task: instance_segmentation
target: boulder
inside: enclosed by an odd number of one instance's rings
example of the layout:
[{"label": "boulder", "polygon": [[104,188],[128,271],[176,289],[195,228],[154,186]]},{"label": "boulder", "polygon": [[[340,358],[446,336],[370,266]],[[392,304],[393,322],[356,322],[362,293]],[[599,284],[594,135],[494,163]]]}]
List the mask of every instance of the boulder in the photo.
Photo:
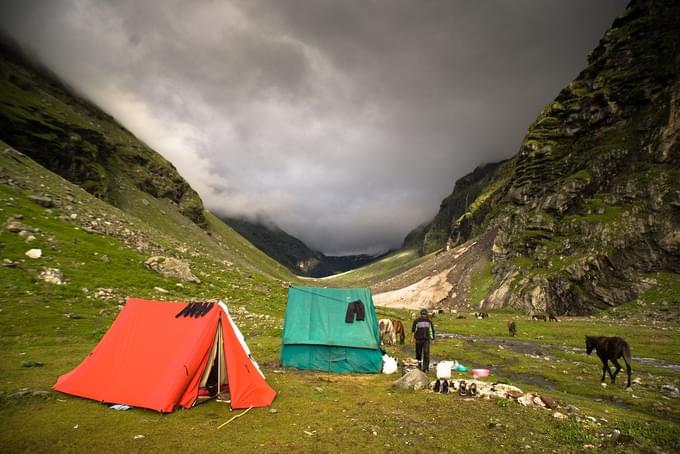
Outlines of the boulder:
[{"label": "boulder", "polygon": [[42,250],[40,249],[30,249],[24,254],[30,258],[35,259],[36,259],[40,258],[42,255]]},{"label": "boulder", "polygon": [[543,395],[539,396],[545,405],[547,407],[550,409],[554,409],[558,407],[557,403],[554,399],[549,396]]},{"label": "boulder", "polygon": [[163,276],[182,280],[188,282],[200,283],[200,280],[194,275],[192,273],[188,262],[183,260],[177,259],[172,257],[156,256],[152,256],[143,263],[147,269],[154,271]]},{"label": "boulder", "polygon": [[416,390],[423,389],[428,387],[430,382],[429,379],[425,373],[418,369],[413,369],[407,373],[397,380],[392,383],[392,386],[398,389],[411,390]]},{"label": "boulder", "polygon": [[46,268],[37,275],[38,279],[42,280],[49,283],[56,285],[65,285],[63,273],[59,269],[55,268]]},{"label": "boulder", "polygon": [[47,197],[35,196],[29,196],[30,200],[39,205],[46,208],[50,208],[54,206],[54,204],[53,200]]}]

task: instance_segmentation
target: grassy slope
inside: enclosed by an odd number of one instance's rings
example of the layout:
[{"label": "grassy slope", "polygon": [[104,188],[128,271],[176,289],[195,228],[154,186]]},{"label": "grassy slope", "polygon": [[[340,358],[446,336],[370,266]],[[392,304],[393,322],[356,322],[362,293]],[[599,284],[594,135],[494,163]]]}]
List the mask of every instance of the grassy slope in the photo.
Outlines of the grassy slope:
[{"label": "grassy slope", "polygon": [[334,286],[345,286],[368,287],[374,284],[399,274],[425,261],[433,255],[431,254],[420,257],[416,250],[407,249],[396,251],[370,264],[335,276],[331,276],[320,281],[325,285]]}]

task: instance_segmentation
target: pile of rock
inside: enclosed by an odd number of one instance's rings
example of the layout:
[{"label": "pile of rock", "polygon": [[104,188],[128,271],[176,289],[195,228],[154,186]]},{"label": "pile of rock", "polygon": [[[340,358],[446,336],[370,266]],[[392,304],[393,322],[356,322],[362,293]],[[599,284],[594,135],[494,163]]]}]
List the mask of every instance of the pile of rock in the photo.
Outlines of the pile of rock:
[{"label": "pile of rock", "polygon": [[149,258],[144,262],[144,266],[148,269],[153,271],[165,277],[174,278],[187,282],[201,283],[200,279],[193,274],[187,261],[178,259],[172,257],[154,256]]}]

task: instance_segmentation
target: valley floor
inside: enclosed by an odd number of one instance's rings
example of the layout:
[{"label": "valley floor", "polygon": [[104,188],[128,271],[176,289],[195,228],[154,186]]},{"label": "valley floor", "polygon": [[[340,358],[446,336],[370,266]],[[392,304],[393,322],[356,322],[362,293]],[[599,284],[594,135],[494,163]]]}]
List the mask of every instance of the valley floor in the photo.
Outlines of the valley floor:
[{"label": "valley floor", "polygon": [[[488,367],[493,371],[490,380],[501,380],[556,399],[567,419],[558,420],[548,410],[523,407],[515,402],[466,398],[423,391],[405,392],[391,389],[396,375],[340,375],[278,368],[281,327],[275,316],[264,321],[244,308],[233,310],[250,346],[278,395],[271,408],[255,409],[221,429],[216,428],[234,415],[225,403],[209,402],[195,408],[164,415],[138,409],[118,413],[101,404],[48,391],[57,376],[77,364],[95,344],[97,339],[56,336],[48,331],[17,336],[2,335],[0,398],[0,450],[8,452],[163,451],[217,452],[222,450],[273,452],[572,452],[596,447],[619,452],[672,452],[680,443],[680,407],[676,390],[680,383],[680,326],[675,319],[648,318],[640,307],[623,308],[619,312],[593,318],[572,318],[555,323],[531,322],[516,314],[494,313],[488,320],[457,319],[451,314],[434,319],[440,336],[432,348],[433,360],[456,359],[469,367]],[[639,380],[627,391],[622,377],[616,385],[599,386],[599,360],[585,355],[582,344],[584,334],[623,335],[631,342],[634,356],[633,378]],[[413,345],[387,346],[388,353],[403,359],[413,357]],[[511,317],[518,321],[518,337],[508,338],[505,324]],[[407,312],[378,308],[379,316],[409,317]],[[28,361],[44,362],[44,367],[21,367]],[[615,442],[609,437],[617,429],[621,434]],[[579,408],[571,413],[564,409],[569,405]]]}]

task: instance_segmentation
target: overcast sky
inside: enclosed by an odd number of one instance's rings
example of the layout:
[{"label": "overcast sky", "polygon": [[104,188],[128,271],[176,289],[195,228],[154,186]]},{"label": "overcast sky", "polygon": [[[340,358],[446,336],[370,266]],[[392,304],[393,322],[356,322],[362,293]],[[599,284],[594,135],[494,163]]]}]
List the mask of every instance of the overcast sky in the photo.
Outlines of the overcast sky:
[{"label": "overcast sky", "polygon": [[0,0],[0,26],[64,79],[94,101],[170,161],[199,193],[207,207],[219,214],[265,214],[285,230],[325,253],[379,252],[399,245],[409,230],[433,217],[441,200],[451,192],[456,179],[472,171],[477,165],[514,156],[528,127],[540,111],[585,66],[586,58],[616,16],[624,12],[625,0],[370,1],[356,0],[187,1]]}]

